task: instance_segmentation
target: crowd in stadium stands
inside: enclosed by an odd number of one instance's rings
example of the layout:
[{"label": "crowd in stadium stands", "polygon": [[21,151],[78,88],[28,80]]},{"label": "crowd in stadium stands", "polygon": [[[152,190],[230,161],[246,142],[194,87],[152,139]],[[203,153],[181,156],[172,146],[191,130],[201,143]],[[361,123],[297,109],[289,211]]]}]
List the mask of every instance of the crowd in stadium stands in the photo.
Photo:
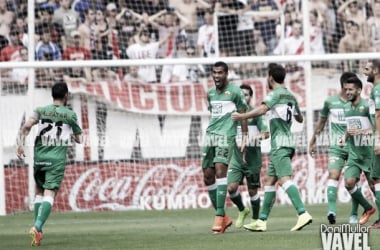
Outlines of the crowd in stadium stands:
[{"label": "crowd in stadium stands", "polygon": [[[88,0],[35,0],[35,61],[135,59],[213,57],[218,53],[222,56],[285,55],[295,55],[304,53],[304,44],[301,0],[130,0],[126,1]],[[314,54],[380,51],[380,0],[309,0],[310,13],[310,53]],[[62,80],[90,82],[101,79],[116,79],[142,83],[198,82],[200,78],[210,76],[210,69],[205,65],[175,65],[171,66],[148,66],[100,69],[83,68],[57,69],[43,68],[36,71],[37,86],[50,86],[53,82]],[[27,13],[27,0],[0,0],[0,61],[27,61],[28,34]],[[232,66],[231,78],[260,75],[266,65],[250,64]],[[27,71],[18,69],[8,69],[1,72],[2,84],[16,83],[23,84],[27,83]],[[356,62],[346,62],[341,67],[348,71]],[[288,65],[289,70],[296,70],[303,65]],[[214,32],[214,20],[218,22],[218,37]],[[214,12],[218,14],[218,18],[214,19]]]}]

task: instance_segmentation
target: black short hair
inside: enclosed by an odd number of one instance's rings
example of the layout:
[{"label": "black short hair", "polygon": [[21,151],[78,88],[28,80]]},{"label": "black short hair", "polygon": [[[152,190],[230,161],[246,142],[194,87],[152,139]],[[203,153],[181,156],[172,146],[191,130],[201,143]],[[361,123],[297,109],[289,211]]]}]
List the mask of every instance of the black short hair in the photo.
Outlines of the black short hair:
[{"label": "black short hair", "polygon": [[54,84],[52,88],[52,96],[54,100],[59,100],[64,99],[65,95],[68,94],[68,87],[66,83],[64,82],[58,82]]},{"label": "black short hair", "polygon": [[343,88],[343,84],[347,82],[347,79],[355,77],[357,77],[357,75],[355,73],[351,72],[343,72],[340,78],[340,82],[341,88]]},{"label": "black short hair", "polygon": [[221,61],[217,61],[219,62],[215,62],[213,66],[214,67],[222,67],[224,72],[228,73],[228,66],[225,62]]},{"label": "black short hair", "polygon": [[355,76],[356,77],[352,77],[348,78],[346,82],[344,83],[350,84],[354,84],[355,87],[358,88],[362,89],[362,82],[359,78]]},{"label": "black short hair", "polygon": [[378,70],[376,71],[380,72],[380,60],[378,59],[374,59],[370,61],[372,64],[372,68]]},{"label": "black short hair", "polygon": [[252,90],[251,86],[250,86],[246,84],[242,84],[241,86],[240,84],[240,89],[244,89],[249,91],[249,96],[251,96],[251,98],[253,94],[253,90]]},{"label": "black short hair", "polygon": [[286,76],[286,72],[284,67],[278,64],[271,64],[267,67],[269,68],[268,75],[272,77],[275,81],[276,82],[280,84],[283,84]]}]

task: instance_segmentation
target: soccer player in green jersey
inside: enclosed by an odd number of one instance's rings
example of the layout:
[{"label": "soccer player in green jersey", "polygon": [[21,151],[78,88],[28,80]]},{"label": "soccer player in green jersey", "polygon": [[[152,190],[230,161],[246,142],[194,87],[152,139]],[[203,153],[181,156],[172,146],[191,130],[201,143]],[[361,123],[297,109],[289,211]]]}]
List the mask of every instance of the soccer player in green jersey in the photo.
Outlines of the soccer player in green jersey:
[{"label": "soccer player in green jersey", "polygon": [[360,79],[356,77],[348,78],[346,83],[344,83],[344,90],[346,94],[348,102],[344,105],[344,111],[347,127],[343,140],[343,142],[347,142],[348,152],[347,166],[344,172],[345,186],[352,198],[364,208],[364,212],[358,223],[363,224],[367,223],[370,217],[376,210],[365,198],[356,184],[359,182],[361,173],[363,172],[369,181],[369,174],[372,163],[373,148],[372,135],[372,128],[368,102],[361,98],[362,83]]},{"label": "soccer player in green jersey", "polygon": [[66,162],[66,157],[67,147],[71,142],[72,136],[76,143],[81,143],[81,133],[82,131],[77,122],[77,117],[76,113],[66,107],[68,96],[68,88],[66,83],[56,83],[52,88],[53,104],[35,109],[33,115],[25,123],[22,127],[19,134],[19,139],[16,152],[19,159],[23,159],[25,156],[23,145],[27,136],[34,125],[38,124],[38,132],[34,144],[34,177],[36,185],[36,194],[34,202],[34,226],[29,230],[32,237],[32,245],[39,246],[43,237],[42,228],[48,217],[53,206],[55,196],[63,180]]},{"label": "soccer player in green jersey", "polygon": [[267,80],[269,87],[273,91],[267,95],[262,104],[251,111],[241,114],[235,112],[231,115],[233,120],[247,119],[263,115],[270,110],[270,121],[269,121],[271,140],[270,163],[268,167],[267,174],[264,183],[264,199],[262,209],[259,218],[251,231],[267,231],[267,220],[274,203],[276,194],[275,185],[277,181],[285,191],[289,197],[298,214],[298,219],[296,224],[290,231],[300,230],[304,227],[312,222],[312,217],[306,210],[300,196],[297,186],[291,181],[292,171],[291,159],[295,151],[295,143],[290,129],[292,123],[293,117],[299,122],[303,122],[303,117],[300,111],[297,100],[293,94],[285,88],[284,83],[286,73],[283,66],[276,64],[270,64]]},{"label": "soccer player in green jersey", "polygon": [[367,81],[372,83],[374,85],[370,95],[369,104],[371,116],[375,139],[374,140],[374,150],[373,163],[371,171],[371,189],[375,196],[375,199],[378,212],[378,219],[368,228],[373,229],[380,229],[380,60],[369,60],[366,65],[364,72],[367,77]]},{"label": "soccer player in green jersey", "polygon": [[[209,89],[207,93],[207,98],[211,117],[206,132],[204,144],[202,148],[202,167],[204,178],[204,182],[207,187],[211,201],[216,211],[212,231],[215,233],[223,233],[228,227],[232,225],[232,221],[230,217],[225,214],[225,203],[227,191],[227,168],[233,151],[237,146],[235,140],[238,122],[231,121],[231,113],[235,111],[241,112],[245,112],[248,107],[243,94],[240,88],[232,83],[228,83],[228,67],[226,63],[220,61],[213,64],[212,73],[215,86]],[[244,154],[245,148],[245,142],[247,139],[247,123],[244,119],[241,124],[243,136],[243,141],[240,149]]]},{"label": "soccer player in green jersey", "polygon": [[[244,228],[249,230],[258,218],[260,207],[260,198],[258,194],[258,189],[260,186],[260,174],[262,165],[261,152],[261,140],[264,139],[269,138],[269,131],[263,116],[259,116],[248,120],[248,141],[246,146],[245,161],[243,161],[243,154],[238,150],[234,151],[230,162],[228,168],[227,180],[228,184],[228,191],[230,198],[239,210],[239,213],[235,225],[238,229],[242,227],[245,219],[251,211],[245,207],[242,201],[242,198],[238,190],[239,186],[245,176],[252,210],[252,220],[250,224],[244,225]],[[249,85],[244,84],[240,86],[244,94],[247,103],[250,104],[252,99],[253,91]],[[242,137],[241,132],[239,135],[240,128],[238,127],[237,145],[241,144]],[[249,111],[254,108],[249,107]]]},{"label": "soccer player in green jersey", "polygon": [[[336,224],[336,210],[337,190],[338,184],[342,169],[345,165],[348,155],[347,147],[340,147],[337,142],[343,137],[346,130],[346,124],[344,116],[344,106],[347,102],[347,98],[343,86],[347,79],[352,77],[356,77],[356,74],[351,72],[345,72],[341,75],[340,80],[341,90],[339,94],[328,97],[325,101],[311,139],[309,145],[309,154],[314,157],[316,150],[315,144],[317,137],[323,130],[328,119],[329,120],[330,136],[328,166],[327,166],[329,177],[328,175],[327,187],[326,191],[327,195],[328,209],[327,218],[330,224]],[[352,200],[352,206],[351,215],[349,219],[349,223],[358,223],[357,210],[358,212],[358,203],[354,200]]]}]

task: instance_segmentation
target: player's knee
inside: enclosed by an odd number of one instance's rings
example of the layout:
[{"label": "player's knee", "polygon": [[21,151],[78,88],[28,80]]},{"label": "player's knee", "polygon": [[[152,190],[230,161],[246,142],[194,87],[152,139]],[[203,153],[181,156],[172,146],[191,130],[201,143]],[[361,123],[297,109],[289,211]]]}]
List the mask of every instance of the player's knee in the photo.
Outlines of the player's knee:
[{"label": "player's knee", "polygon": [[207,186],[211,185],[215,183],[215,177],[213,176],[204,176],[203,180],[205,185]]},{"label": "player's knee", "polygon": [[329,172],[329,176],[328,178],[332,180],[339,180],[340,175],[340,171],[331,171]]},{"label": "player's knee", "polygon": [[345,182],[345,188],[348,190],[352,190],[355,186],[357,181],[355,180],[357,179],[351,178],[350,179],[346,179]]},{"label": "player's knee", "polygon": [[236,192],[238,189],[238,183],[229,183],[227,189],[229,194],[231,194],[236,193]]},{"label": "player's knee", "polygon": [[258,192],[258,189],[256,188],[254,189],[249,189],[248,192],[250,197],[254,197]]}]

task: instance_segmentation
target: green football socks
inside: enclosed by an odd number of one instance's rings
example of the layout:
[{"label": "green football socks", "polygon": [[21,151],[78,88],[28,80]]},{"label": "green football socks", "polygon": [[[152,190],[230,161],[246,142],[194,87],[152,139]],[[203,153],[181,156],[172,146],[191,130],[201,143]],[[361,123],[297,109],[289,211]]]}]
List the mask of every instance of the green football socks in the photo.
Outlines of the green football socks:
[{"label": "green football socks", "polygon": [[282,186],[283,188],[286,192],[296,210],[298,214],[301,214],[305,212],[305,208],[300,196],[298,188],[294,185],[292,181],[286,181]]},{"label": "green football socks", "polygon": [[225,214],[225,203],[227,191],[227,179],[226,177],[224,178],[216,179],[217,188],[216,195],[216,215],[219,216],[224,216]]},{"label": "green football socks", "polygon": [[252,214],[252,219],[256,219],[255,220],[259,218],[260,204],[261,201],[259,195],[257,194],[253,197],[251,197],[250,204],[251,202]]},{"label": "green football socks", "polygon": [[215,210],[217,208],[216,201],[217,186],[214,182],[214,184],[207,186],[209,197],[213,207],[214,207]]},{"label": "green football socks", "polygon": [[39,212],[36,220],[35,225],[38,231],[42,231],[42,227],[46,221],[51,212],[52,206],[51,202],[47,201],[44,200],[41,205],[39,209]]},{"label": "green football socks", "polygon": [[265,192],[264,195],[264,199],[261,213],[260,214],[260,219],[263,220],[267,220],[267,219],[272,208],[274,204],[276,196],[276,193],[275,186],[265,186],[264,188]]}]

